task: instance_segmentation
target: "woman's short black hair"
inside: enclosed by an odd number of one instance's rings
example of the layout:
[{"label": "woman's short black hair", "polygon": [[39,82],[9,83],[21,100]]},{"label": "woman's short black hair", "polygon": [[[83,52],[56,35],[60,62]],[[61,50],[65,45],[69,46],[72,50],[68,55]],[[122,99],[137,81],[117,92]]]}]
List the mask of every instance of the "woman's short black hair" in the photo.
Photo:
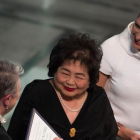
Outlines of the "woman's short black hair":
[{"label": "woman's short black hair", "polygon": [[102,55],[102,51],[100,46],[98,43],[98,41],[91,39],[89,35],[87,34],[77,33],[79,34],[70,34],[68,38],[64,38],[60,39],[56,45],[51,52],[49,61],[48,68],[49,69],[48,76],[53,77],[58,68],[67,60],[74,60],[74,62],[78,60],[82,62],[80,63],[83,64],[87,67],[89,76],[90,78],[90,86],[88,87],[94,87],[98,81],[99,77],[99,71]]}]

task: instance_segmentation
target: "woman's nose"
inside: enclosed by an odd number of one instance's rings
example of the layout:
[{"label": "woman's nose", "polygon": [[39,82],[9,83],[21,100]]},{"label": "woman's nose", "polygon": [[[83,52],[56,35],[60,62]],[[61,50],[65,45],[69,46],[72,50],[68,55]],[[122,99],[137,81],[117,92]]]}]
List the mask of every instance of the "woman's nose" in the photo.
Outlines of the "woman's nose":
[{"label": "woman's nose", "polygon": [[133,35],[138,36],[136,35],[140,35],[140,29],[136,29],[134,30],[133,31]]},{"label": "woman's nose", "polygon": [[133,35],[134,36],[136,41],[140,41],[140,31],[138,32],[134,32]]},{"label": "woman's nose", "polygon": [[75,84],[75,80],[74,77],[71,77],[65,82],[69,85],[74,85]]}]

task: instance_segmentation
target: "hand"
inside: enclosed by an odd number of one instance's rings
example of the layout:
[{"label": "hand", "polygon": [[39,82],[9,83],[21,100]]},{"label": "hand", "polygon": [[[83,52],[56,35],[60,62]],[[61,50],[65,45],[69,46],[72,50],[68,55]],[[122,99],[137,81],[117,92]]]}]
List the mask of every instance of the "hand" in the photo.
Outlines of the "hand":
[{"label": "hand", "polygon": [[64,140],[62,139],[57,137],[52,140]]},{"label": "hand", "polygon": [[132,130],[127,128],[124,126],[122,127],[121,128],[118,132],[118,136],[119,136],[124,140],[140,140],[140,135],[136,133]]}]

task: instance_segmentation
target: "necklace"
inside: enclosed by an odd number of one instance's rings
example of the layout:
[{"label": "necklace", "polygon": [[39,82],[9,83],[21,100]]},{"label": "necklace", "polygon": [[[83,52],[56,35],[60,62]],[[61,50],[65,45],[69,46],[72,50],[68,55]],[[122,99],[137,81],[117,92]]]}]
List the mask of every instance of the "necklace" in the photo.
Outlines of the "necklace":
[{"label": "necklace", "polygon": [[72,109],[67,106],[64,101],[60,93],[57,91],[57,92],[59,96],[61,101],[65,107],[69,110],[73,112],[77,112],[82,108],[85,101],[87,97],[87,94],[85,94],[85,96],[81,106],[77,109]]}]

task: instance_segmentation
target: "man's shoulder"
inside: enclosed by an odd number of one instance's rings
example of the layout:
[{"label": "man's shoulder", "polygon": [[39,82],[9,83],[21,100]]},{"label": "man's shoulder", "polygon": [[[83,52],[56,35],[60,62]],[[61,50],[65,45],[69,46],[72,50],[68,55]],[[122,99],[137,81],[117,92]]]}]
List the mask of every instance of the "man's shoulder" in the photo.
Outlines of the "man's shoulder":
[{"label": "man's shoulder", "polygon": [[[6,131],[3,127],[4,126],[0,126],[0,140],[12,140],[9,135],[8,135]],[[0,125],[1,125],[1,124],[0,123]]]}]

